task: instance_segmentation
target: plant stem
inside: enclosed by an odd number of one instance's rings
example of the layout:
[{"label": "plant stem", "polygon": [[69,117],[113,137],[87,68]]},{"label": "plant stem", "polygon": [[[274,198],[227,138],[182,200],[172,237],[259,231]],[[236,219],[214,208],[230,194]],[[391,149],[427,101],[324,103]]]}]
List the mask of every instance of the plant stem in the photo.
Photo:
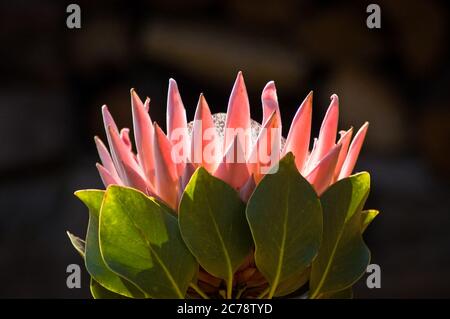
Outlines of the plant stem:
[{"label": "plant stem", "polygon": [[219,289],[219,295],[223,298],[221,299],[226,299],[226,295],[225,290],[221,289],[220,291]]},{"label": "plant stem", "polygon": [[204,299],[209,299],[209,297],[195,284],[194,283],[190,283],[189,286],[193,289]]},{"label": "plant stem", "polygon": [[258,295],[257,299],[261,299],[265,296],[266,296],[270,289],[270,287],[267,287],[264,291],[259,294],[261,295]]},{"label": "plant stem", "polygon": [[269,290],[268,296],[267,297],[268,299],[272,299],[274,294],[276,290],[276,286],[274,285],[275,286],[271,286]]},{"label": "plant stem", "polygon": [[232,299],[232,295],[233,281],[233,276],[231,275],[227,282],[227,288],[226,299]]},{"label": "plant stem", "polygon": [[309,297],[308,299],[317,299],[319,296],[318,289],[316,289]]}]

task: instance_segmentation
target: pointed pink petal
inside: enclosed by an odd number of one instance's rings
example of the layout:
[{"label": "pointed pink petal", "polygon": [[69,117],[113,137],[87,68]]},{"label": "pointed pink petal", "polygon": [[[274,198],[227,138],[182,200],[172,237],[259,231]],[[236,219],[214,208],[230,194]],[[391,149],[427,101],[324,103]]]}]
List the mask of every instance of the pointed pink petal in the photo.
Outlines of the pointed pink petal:
[{"label": "pointed pink petal", "polygon": [[171,144],[167,137],[158,125],[155,122],[154,127],[154,138],[153,147],[155,166],[155,186],[157,192],[161,199],[167,203],[172,208],[176,209],[178,181],[178,177],[177,168],[172,159],[171,148]]},{"label": "pointed pink petal", "polygon": [[178,88],[176,81],[173,79],[169,79],[169,85],[167,101],[167,136],[172,143],[172,135],[174,130],[178,128],[186,128],[187,126],[186,113]]},{"label": "pointed pink petal", "polygon": [[150,99],[151,98],[147,97],[144,103],[144,110],[148,113],[149,111],[149,107]]},{"label": "pointed pink petal", "polygon": [[97,168],[103,183],[106,188],[110,185],[112,184],[119,185],[123,185],[122,181],[117,177],[113,177],[111,173],[104,167],[101,164],[97,163],[96,166]]},{"label": "pointed pink petal", "polygon": [[112,141],[109,127],[116,132],[118,132],[118,130],[117,126],[106,105],[102,105],[102,113],[105,130],[109,147],[111,154],[111,156],[117,171],[117,172],[121,178],[125,175],[124,174],[120,167],[118,157],[114,150],[112,146]]},{"label": "pointed pink petal", "polygon": [[[210,109],[204,96],[201,93],[197,106],[194,119],[191,142],[191,151],[190,158],[195,167],[202,165],[208,172],[212,173],[216,168],[221,158],[221,149],[219,143],[219,138],[216,132]],[[204,133],[207,132],[212,133],[208,135]],[[211,149],[211,152],[207,151]]]},{"label": "pointed pink petal", "polygon": [[[135,140],[138,160],[143,169],[146,178],[152,183],[154,183],[155,170],[153,154],[153,146],[152,148],[153,141],[154,129],[149,115],[136,92],[132,88],[131,93],[131,100],[133,121]],[[146,102],[148,106],[149,100],[147,98]]]},{"label": "pointed pink petal", "polygon": [[240,187],[239,194],[240,198],[246,203],[249,199],[253,192],[256,187],[256,184],[252,174],[241,188]]},{"label": "pointed pink petal", "polygon": [[224,140],[224,145],[223,149],[225,153],[233,142],[235,135],[232,131],[227,133],[227,129],[242,129],[246,135],[239,134],[239,139],[245,153],[248,157],[250,146],[250,110],[248,96],[242,73],[243,72],[239,72],[235,81],[230,97],[227,111]]},{"label": "pointed pink petal", "polygon": [[347,131],[345,131],[341,132],[341,137],[338,142],[337,144],[342,144],[341,151],[340,151],[334,174],[333,181],[333,182],[336,181],[341,170],[345,159],[346,158],[349,147],[353,132],[353,128],[351,128]]},{"label": "pointed pink petal", "polygon": [[145,193],[150,196],[155,196],[155,191],[152,185],[145,180],[141,175],[128,165],[124,163],[124,169],[126,173],[128,181],[128,186],[135,188]]},{"label": "pointed pink petal", "polygon": [[119,180],[119,178],[118,174],[108,150],[104,144],[99,137],[95,136],[94,139],[100,159],[102,163],[102,164],[106,170],[114,179]]},{"label": "pointed pink petal", "polygon": [[132,147],[129,135],[130,130],[127,128],[122,128],[120,132],[120,137],[124,143],[131,152],[132,148]]},{"label": "pointed pink petal", "polygon": [[306,178],[312,185],[319,196],[328,188],[332,181],[333,176],[338,157],[342,146],[341,144],[336,144],[329,152],[317,165],[306,177]]},{"label": "pointed pink petal", "polygon": [[118,170],[120,178],[125,181],[127,181],[127,174],[124,168],[124,163],[130,167],[135,171],[141,174],[142,172],[141,168],[138,165],[133,155],[134,155],[127,147],[120,137],[117,131],[116,131],[110,126],[108,128],[109,134],[111,138],[111,149],[117,157],[117,161],[116,166]]},{"label": "pointed pink petal", "polygon": [[216,170],[213,175],[216,177],[221,179],[236,189],[238,189],[243,186],[249,177],[250,176],[247,165],[245,162],[245,155],[241,145],[237,136],[236,136],[233,143],[230,146],[224,156],[222,161]]},{"label": "pointed pink petal", "polygon": [[348,153],[338,177],[339,180],[348,176],[351,174],[354,168],[365,138],[369,124],[367,121],[359,130],[355,136],[349,148]]},{"label": "pointed pink petal", "polygon": [[291,124],[287,139],[282,154],[284,156],[291,151],[295,157],[295,162],[298,170],[302,172],[308,155],[308,151],[310,140],[311,129],[312,113],[312,106],[313,92],[311,91],[304,100],[297,111]]},{"label": "pointed pink petal", "polygon": [[261,100],[262,98],[263,114],[263,119],[262,124],[264,125],[274,111],[276,111],[277,115],[280,120],[279,121],[279,125],[281,128],[281,118],[280,114],[278,101],[275,84],[273,81],[269,81],[271,82],[268,82],[263,90]]},{"label": "pointed pink petal", "polygon": [[279,124],[280,120],[276,111],[274,110],[262,128],[248,159],[247,163],[250,173],[253,175],[257,185],[263,176],[264,172],[269,170],[271,166],[279,161],[280,157],[281,128]]},{"label": "pointed pink petal", "polygon": [[124,144],[128,149],[130,152],[132,157],[137,164],[137,165],[141,167],[142,173],[143,171],[142,166],[141,166],[139,161],[135,153],[133,152],[132,145],[129,135],[130,129],[126,128],[122,128],[120,132],[120,137],[122,140]]},{"label": "pointed pink petal", "polygon": [[105,105],[103,105],[102,108],[102,113],[105,129],[105,130],[108,135],[108,127],[111,126],[114,130],[118,132],[118,129],[116,124],[112,116],[109,111],[108,107]]},{"label": "pointed pink petal", "polygon": [[334,93],[331,97],[331,102],[323,121],[321,127],[318,140],[316,149],[311,155],[311,159],[309,165],[310,169],[312,167],[324,157],[336,143],[337,129],[338,124],[339,108],[339,103],[338,96]]},{"label": "pointed pink petal", "polygon": [[[112,117],[106,105],[102,106],[102,112],[104,123],[106,129],[106,133],[111,152],[111,157],[115,165],[118,175],[121,179],[125,180],[125,172],[123,171],[123,167],[120,163],[122,154],[117,153],[118,149],[118,145],[124,146],[127,150],[129,154],[129,159],[136,162],[135,155],[131,151],[131,142],[129,138],[129,129],[125,128],[121,130],[120,134],[119,134],[117,126]],[[121,143],[115,142],[113,139],[111,131],[120,139]],[[110,174],[114,174],[113,170],[109,170]]]},{"label": "pointed pink petal", "polygon": [[183,150],[183,160],[177,163],[177,170],[179,175],[183,174],[185,163],[189,155],[188,150],[187,128],[186,111],[181,98],[176,81],[173,79],[169,79],[169,85],[167,101],[167,135],[169,140],[173,145],[178,144],[180,149]]}]

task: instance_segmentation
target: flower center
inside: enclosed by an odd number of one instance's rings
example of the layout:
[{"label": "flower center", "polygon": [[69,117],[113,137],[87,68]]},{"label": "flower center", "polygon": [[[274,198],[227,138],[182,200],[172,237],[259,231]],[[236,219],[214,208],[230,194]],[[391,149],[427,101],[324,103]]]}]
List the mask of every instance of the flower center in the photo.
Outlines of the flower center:
[{"label": "flower center", "polygon": [[[219,139],[222,146],[223,140],[225,132],[226,117],[226,113],[216,113],[212,115],[212,116]],[[253,147],[256,142],[260,132],[262,125],[255,120],[251,119],[251,146]],[[191,138],[193,129],[194,121],[192,121],[187,124],[189,138]],[[281,150],[284,146],[286,141],[284,137],[281,137]]]}]

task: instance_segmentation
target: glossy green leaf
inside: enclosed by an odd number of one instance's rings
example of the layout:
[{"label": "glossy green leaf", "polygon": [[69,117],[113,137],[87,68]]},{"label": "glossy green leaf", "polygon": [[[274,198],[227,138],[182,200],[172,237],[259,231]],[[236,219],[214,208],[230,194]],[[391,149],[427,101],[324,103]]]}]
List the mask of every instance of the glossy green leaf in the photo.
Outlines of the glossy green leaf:
[{"label": "glossy green leaf", "polygon": [[73,246],[82,257],[84,258],[85,254],[85,241],[69,232],[70,231],[66,231],[67,234]]},{"label": "glossy green leaf", "polygon": [[108,267],[116,273],[126,278],[137,286],[152,298],[184,298],[189,284],[196,274],[199,266],[187,248],[182,239],[179,231],[177,219],[173,215],[170,208],[138,191],[130,188],[113,185],[108,187],[102,206],[100,217],[100,246],[103,258]]},{"label": "glossy green leaf", "polygon": [[361,211],[369,192],[370,186],[370,177],[368,173],[364,172],[349,177],[339,181],[330,187],[321,197],[324,223],[322,243],[318,254],[312,265],[310,284],[311,298],[320,298],[321,294],[329,293],[346,289],[358,280],[364,273],[370,259],[370,252],[362,239],[361,230]]},{"label": "glossy green leaf", "polygon": [[123,295],[117,294],[107,289],[98,283],[98,282],[91,278],[90,283],[90,290],[92,295],[94,299],[129,299]]},{"label": "glossy green leaf", "polygon": [[112,292],[133,298],[144,298],[144,294],[134,285],[127,280],[119,276],[110,270],[106,265],[101,255],[98,236],[99,236],[99,215],[105,191],[100,190],[80,190],[74,194],[89,208],[89,223],[86,238],[85,261],[86,268],[90,275],[98,282]]},{"label": "glossy green leaf", "polygon": [[[204,168],[200,167],[193,175],[185,190],[180,203],[179,216],[179,221],[181,233],[185,242],[202,267],[214,276],[224,279],[231,289],[233,274],[242,263],[250,252],[253,244],[247,222],[245,218],[245,206],[234,189],[221,180],[210,175]],[[227,296],[230,297],[230,289]]]},{"label": "glossy green leaf", "polygon": [[374,219],[379,213],[379,212],[380,211],[371,209],[369,210],[365,210],[361,212],[361,226],[362,232],[364,232]]},{"label": "glossy green leaf", "polygon": [[310,267],[306,268],[303,272],[297,272],[295,273],[290,277],[283,281],[279,284],[275,293],[276,298],[277,297],[281,297],[286,296],[295,292],[302,287],[308,282],[310,274]]},{"label": "glossy green leaf", "polygon": [[[322,218],[320,201],[312,186],[301,176],[296,167],[293,154],[289,152],[279,163],[278,170],[265,176],[254,191],[248,203],[246,213],[255,244],[255,260],[258,268],[270,283],[269,297],[283,295],[285,289],[279,289],[279,285],[294,278],[299,278],[310,264],[317,253],[322,236]],[[304,282],[298,282],[299,286]]]}]

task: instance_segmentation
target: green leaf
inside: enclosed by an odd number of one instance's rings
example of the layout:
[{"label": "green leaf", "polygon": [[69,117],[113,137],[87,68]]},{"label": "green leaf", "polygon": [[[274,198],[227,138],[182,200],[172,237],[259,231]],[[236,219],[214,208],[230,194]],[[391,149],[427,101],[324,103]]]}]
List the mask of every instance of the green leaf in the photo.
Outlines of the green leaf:
[{"label": "green leaf", "polygon": [[364,232],[374,219],[379,213],[379,212],[380,211],[371,209],[369,210],[365,210],[361,212],[361,226],[362,232]]},{"label": "green leaf", "polygon": [[185,242],[202,267],[214,276],[224,279],[227,283],[227,298],[231,297],[232,282],[234,273],[250,252],[253,245],[250,232],[245,217],[245,206],[234,189],[224,182],[208,173],[204,168],[200,167],[193,175],[185,190],[180,203],[179,216],[179,221],[181,233]]},{"label": "green leaf", "polygon": [[85,254],[85,241],[69,232],[70,231],[66,231],[67,234],[73,246],[77,251],[83,258],[84,260]]},{"label": "green leaf", "polygon": [[172,214],[171,210],[161,203],[134,189],[113,185],[108,187],[103,203],[100,215],[100,246],[103,258],[108,267],[116,273],[126,278],[137,286],[152,298],[184,298],[189,284],[196,274],[198,265],[181,238],[177,220]]},{"label": "green leaf", "polygon": [[98,233],[99,214],[105,191],[99,190],[80,190],[74,194],[89,208],[89,221],[86,239],[85,260],[86,268],[90,275],[98,282],[107,289],[115,293],[134,298],[144,298],[144,294],[134,285],[125,279],[119,276],[110,270],[105,263],[101,255],[98,238],[99,232]]},{"label": "green leaf", "polygon": [[92,295],[94,299],[126,299],[128,298],[122,295],[118,294],[117,294],[107,289],[101,285],[91,277],[90,286],[90,290]]},{"label": "green leaf", "polygon": [[370,259],[370,252],[362,239],[361,228],[361,211],[369,193],[370,185],[370,174],[363,172],[341,180],[334,184],[322,195],[321,200],[323,212],[324,224],[323,240],[318,254],[312,265],[310,284],[311,298],[319,298],[323,294],[343,290],[349,287],[359,279],[365,271]]},{"label": "green leaf", "polygon": [[[255,260],[258,268],[270,283],[269,297],[285,294],[285,281],[290,281],[294,278],[301,278],[302,274],[311,263],[318,251],[322,235],[322,219],[320,202],[312,186],[301,176],[296,167],[293,154],[289,152],[279,163],[278,171],[266,175],[258,185],[248,203],[246,213],[255,244]],[[305,283],[302,281],[297,281],[298,287]]]},{"label": "green leaf", "polygon": [[310,274],[310,267],[306,268],[303,272],[297,272],[279,284],[276,291],[275,296],[279,297],[286,296],[297,291],[297,290],[303,286],[308,282]]},{"label": "green leaf", "polygon": [[352,287],[349,287],[343,290],[329,293],[322,294],[320,297],[320,299],[353,299],[353,291]]}]

